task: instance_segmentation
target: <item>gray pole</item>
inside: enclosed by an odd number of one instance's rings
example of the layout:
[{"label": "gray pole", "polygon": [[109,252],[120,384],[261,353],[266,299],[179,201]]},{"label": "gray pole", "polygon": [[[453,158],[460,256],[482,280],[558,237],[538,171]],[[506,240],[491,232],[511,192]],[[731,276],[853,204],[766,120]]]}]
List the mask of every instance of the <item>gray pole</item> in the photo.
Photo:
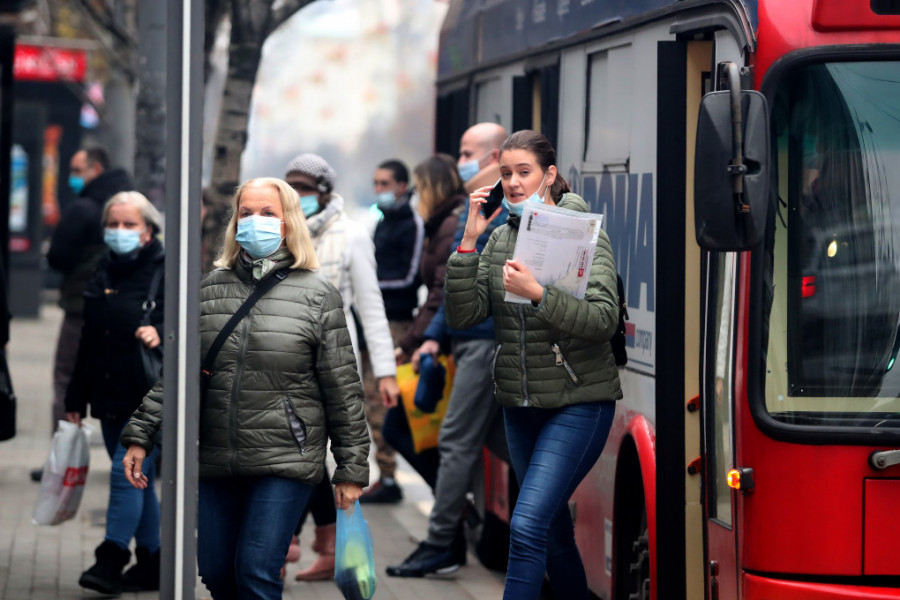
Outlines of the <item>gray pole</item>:
[{"label": "gray pole", "polygon": [[166,24],[166,2],[138,2],[139,54],[138,74],[139,88],[137,101],[136,138],[134,173],[137,189],[146,195],[159,209],[164,207],[166,134],[165,121],[167,39]]},{"label": "gray pole", "polygon": [[168,15],[167,100],[166,192],[167,202],[166,218],[165,339],[163,428],[162,537],[160,597],[174,600],[193,599],[196,582],[197,449],[199,404],[199,351],[200,210],[203,88],[203,0],[167,0]]}]

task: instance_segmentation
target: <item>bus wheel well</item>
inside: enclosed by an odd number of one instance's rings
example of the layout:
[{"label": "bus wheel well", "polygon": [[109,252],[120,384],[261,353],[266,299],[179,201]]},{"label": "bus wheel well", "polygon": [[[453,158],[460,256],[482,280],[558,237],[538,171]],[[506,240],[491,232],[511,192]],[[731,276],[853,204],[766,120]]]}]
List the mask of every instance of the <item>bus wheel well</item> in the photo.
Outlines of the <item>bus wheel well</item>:
[{"label": "bus wheel well", "polygon": [[613,597],[617,600],[642,600],[649,597],[649,570],[650,562],[646,505],[639,458],[636,447],[630,436],[624,440],[618,454],[619,458],[616,473],[614,501],[614,533],[613,564],[615,592]]}]

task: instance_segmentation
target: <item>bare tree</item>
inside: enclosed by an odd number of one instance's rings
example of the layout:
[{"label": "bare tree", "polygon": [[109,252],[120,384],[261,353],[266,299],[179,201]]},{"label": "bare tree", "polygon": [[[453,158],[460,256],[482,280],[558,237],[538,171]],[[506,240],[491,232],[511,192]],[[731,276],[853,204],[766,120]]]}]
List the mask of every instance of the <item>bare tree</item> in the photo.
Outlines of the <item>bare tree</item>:
[{"label": "bare tree", "polygon": [[[239,182],[241,156],[246,145],[250,103],[262,55],[262,47],[269,35],[299,10],[316,0],[206,0],[207,11],[216,10],[221,3],[230,4],[231,34],[228,55],[228,67],[221,108],[214,144],[211,180],[205,195],[208,202],[204,225],[205,269],[210,269],[221,242],[220,238],[227,222],[228,201]],[[207,18],[207,35],[210,35],[210,18]],[[215,18],[215,12],[209,16]]]}]

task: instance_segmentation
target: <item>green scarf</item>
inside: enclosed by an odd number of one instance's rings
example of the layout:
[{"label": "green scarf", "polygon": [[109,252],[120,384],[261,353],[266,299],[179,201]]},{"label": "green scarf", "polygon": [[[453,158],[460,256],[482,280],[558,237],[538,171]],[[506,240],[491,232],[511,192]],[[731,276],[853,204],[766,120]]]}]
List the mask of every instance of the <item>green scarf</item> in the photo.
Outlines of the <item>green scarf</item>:
[{"label": "green scarf", "polygon": [[281,246],[276,252],[269,256],[257,259],[252,259],[246,252],[242,251],[239,255],[239,259],[247,270],[251,272],[254,281],[260,281],[269,273],[275,269],[278,264],[286,260],[293,262],[294,258],[286,246]]}]

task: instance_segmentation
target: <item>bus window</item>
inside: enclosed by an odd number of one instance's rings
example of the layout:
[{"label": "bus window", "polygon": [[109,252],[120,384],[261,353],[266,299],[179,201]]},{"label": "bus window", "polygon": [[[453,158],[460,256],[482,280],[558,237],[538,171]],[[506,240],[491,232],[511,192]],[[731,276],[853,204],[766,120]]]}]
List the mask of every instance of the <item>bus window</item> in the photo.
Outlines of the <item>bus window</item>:
[{"label": "bus window", "polygon": [[631,45],[626,45],[590,54],[588,58],[588,93],[587,112],[585,121],[586,137],[585,162],[597,168],[625,172],[631,152],[631,115],[633,103],[631,81],[634,76]]},{"label": "bus window", "polygon": [[709,362],[714,366],[707,374],[706,450],[710,482],[708,516],[727,526],[732,526],[732,494],[727,482],[727,474],[734,464],[732,437],[733,427],[733,362],[734,302],[736,281],[737,253],[710,253],[708,288],[713,311],[708,332],[709,340],[708,351],[713,353]]},{"label": "bus window", "polygon": [[893,62],[845,62],[807,65],[783,78],[776,95],[772,123],[778,149],[779,209],[775,220],[774,253],[773,303],[767,317],[766,410],[776,419],[789,424],[810,425],[900,427],[900,367],[894,368],[900,344],[900,168],[900,64]]}]

